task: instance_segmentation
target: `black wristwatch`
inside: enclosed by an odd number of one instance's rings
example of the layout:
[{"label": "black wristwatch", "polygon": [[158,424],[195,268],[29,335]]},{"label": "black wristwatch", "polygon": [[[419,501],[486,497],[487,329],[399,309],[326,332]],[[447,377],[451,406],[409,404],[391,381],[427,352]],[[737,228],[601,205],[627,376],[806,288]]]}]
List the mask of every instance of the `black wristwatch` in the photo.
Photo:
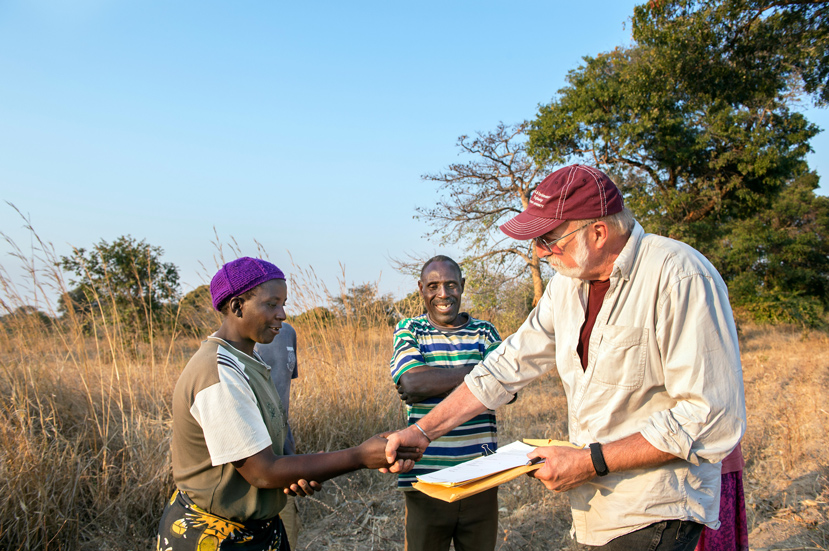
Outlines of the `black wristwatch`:
[{"label": "black wristwatch", "polygon": [[592,462],[595,470],[598,476],[604,476],[609,474],[609,470],[605,462],[600,443],[592,443],[588,446],[590,447]]}]

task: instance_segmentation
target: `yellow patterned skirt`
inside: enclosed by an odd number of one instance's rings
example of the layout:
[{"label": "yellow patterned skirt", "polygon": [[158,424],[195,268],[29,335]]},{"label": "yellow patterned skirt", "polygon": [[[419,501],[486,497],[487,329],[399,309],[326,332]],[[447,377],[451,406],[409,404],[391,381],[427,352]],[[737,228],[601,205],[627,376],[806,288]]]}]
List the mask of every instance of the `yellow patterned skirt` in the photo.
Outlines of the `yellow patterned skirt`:
[{"label": "yellow patterned skirt", "polygon": [[291,551],[282,521],[279,516],[265,520],[251,520],[241,523],[211,514],[199,507],[183,492],[176,490],[166,505],[159,526],[156,551],[216,551],[223,550],[246,551]]}]

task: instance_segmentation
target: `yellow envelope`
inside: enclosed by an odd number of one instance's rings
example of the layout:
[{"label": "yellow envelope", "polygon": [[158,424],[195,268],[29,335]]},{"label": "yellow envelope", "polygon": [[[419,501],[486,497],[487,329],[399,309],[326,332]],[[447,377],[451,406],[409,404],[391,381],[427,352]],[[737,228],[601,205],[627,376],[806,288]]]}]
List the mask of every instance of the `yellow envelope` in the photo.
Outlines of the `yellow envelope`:
[{"label": "yellow envelope", "polygon": [[530,465],[515,467],[471,482],[463,485],[448,487],[441,485],[427,483],[418,481],[413,484],[413,487],[430,496],[448,502],[453,502],[476,494],[497,486],[515,478],[523,474],[540,468],[543,465],[539,463]]},{"label": "yellow envelope", "polygon": [[[471,496],[502,484],[523,474],[539,469],[544,463],[537,463],[515,467],[481,478],[462,484],[449,487],[438,484],[434,484],[418,481],[413,484],[414,488],[432,497],[448,502],[453,502]],[[569,442],[550,439],[524,439],[523,442],[529,445],[538,447],[555,445],[564,446],[580,449],[581,447]]]},{"label": "yellow envelope", "polygon": [[551,439],[525,439],[521,440],[526,444],[537,447],[552,446],[563,446],[581,449],[582,447],[567,441],[563,441]]}]

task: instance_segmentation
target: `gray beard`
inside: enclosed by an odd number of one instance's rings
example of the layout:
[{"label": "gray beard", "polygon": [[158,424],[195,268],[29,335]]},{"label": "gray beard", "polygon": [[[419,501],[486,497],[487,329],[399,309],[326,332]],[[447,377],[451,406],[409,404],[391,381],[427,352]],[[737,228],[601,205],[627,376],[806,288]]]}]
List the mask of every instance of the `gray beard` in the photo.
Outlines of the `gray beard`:
[{"label": "gray beard", "polygon": [[577,267],[557,266],[551,262],[550,263],[551,267],[554,269],[557,274],[567,277],[575,279],[585,279],[580,277],[583,273],[583,268]]},{"label": "gray beard", "polygon": [[570,255],[576,266],[567,266],[562,264],[560,258],[551,255],[546,258],[548,263],[557,273],[567,277],[578,279],[583,279],[588,266],[588,250],[586,240],[581,233],[575,238],[571,244],[572,248]]}]

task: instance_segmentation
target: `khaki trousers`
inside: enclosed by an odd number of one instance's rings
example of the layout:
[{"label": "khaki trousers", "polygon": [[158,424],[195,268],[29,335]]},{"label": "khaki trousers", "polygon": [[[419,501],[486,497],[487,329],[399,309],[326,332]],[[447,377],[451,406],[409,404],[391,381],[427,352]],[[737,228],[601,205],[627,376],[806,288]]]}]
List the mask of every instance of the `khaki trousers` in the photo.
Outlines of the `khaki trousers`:
[{"label": "khaki trousers", "polygon": [[447,551],[452,541],[455,551],[491,551],[495,547],[498,530],[498,510],[497,487],[452,503],[448,503],[428,496],[416,490],[404,492],[406,505],[405,551]]}]

